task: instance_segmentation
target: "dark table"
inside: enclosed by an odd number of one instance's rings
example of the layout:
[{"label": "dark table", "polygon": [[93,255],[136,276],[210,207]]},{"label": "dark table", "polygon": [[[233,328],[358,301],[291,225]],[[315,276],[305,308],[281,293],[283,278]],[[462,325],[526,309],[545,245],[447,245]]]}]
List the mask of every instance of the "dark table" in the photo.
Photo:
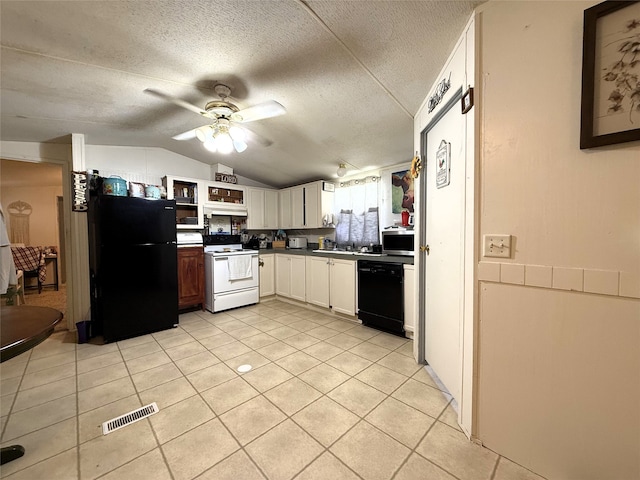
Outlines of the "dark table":
[{"label": "dark table", "polygon": [[[63,312],[47,307],[23,305],[21,306],[6,306],[0,307],[0,362],[4,362],[34,347],[49,337],[54,330],[55,325],[63,319]],[[23,456],[25,451],[21,445],[13,445],[8,447],[3,447],[0,451],[0,465]]]}]

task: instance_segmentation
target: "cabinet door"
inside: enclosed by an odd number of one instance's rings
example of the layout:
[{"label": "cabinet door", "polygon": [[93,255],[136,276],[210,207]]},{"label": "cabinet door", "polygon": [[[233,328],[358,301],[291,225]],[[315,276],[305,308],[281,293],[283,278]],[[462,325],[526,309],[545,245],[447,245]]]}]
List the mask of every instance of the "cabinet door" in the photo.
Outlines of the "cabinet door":
[{"label": "cabinet door", "polygon": [[330,259],[325,257],[311,257],[306,257],[306,301],[312,304],[328,308],[330,304],[329,301],[330,296],[329,287],[330,283],[329,274],[329,265]]},{"label": "cabinet door", "polygon": [[260,270],[260,274],[259,278],[260,282],[260,297],[275,295],[275,255],[271,254],[260,255],[259,260]]},{"label": "cabinet door", "polygon": [[272,229],[274,230],[279,228],[278,221],[278,191],[267,189],[263,191],[264,196],[263,211],[264,225],[266,229]]},{"label": "cabinet door", "polygon": [[405,265],[404,266],[404,326],[405,330],[413,332],[415,327],[415,269],[413,265]]},{"label": "cabinet door", "polygon": [[283,189],[278,192],[279,202],[279,228],[288,229],[292,227],[292,214],[291,193],[291,189]]},{"label": "cabinet door", "polygon": [[247,215],[247,229],[261,229],[265,228],[264,211],[264,190],[257,188],[249,188],[247,194],[248,194]]},{"label": "cabinet door", "polygon": [[179,248],[177,256],[178,264],[178,278],[179,308],[202,304],[204,303],[204,253],[201,247],[190,248]]},{"label": "cabinet door", "polygon": [[304,187],[300,186],[291,188],[291,194],[292,228],[305,228],[304,207]]},{"label": "cabinet door", "polygon": [[275,258],[276,269],[275,267],[276,283],[276,294],[287,297],[291,297],[291,286],[290,288],[291,280],[291,261],[289,255],[277,254],[276,253]]},{"label": "cabinet door", "polygon": [[332,259],[330,273],[330,299],[331,307],[334,311],[348,315],[355,315],[356,291],[356,262],[347,260]]},{"label": "cabinet door", "polygon": [[290,297],[297,300],[304,302],[306,298],[305,291],[306,291],[305,286],[306,277],[305,272],[305,256],[294,256],[296,255],[290,257],[291,270],[290,283]]},{"label": "cabinet door", "polygon": [[304,196],[305,200],[305,228],[322,228],[322,216],[320,206],[320,182],[304,185],[305,192]]}]

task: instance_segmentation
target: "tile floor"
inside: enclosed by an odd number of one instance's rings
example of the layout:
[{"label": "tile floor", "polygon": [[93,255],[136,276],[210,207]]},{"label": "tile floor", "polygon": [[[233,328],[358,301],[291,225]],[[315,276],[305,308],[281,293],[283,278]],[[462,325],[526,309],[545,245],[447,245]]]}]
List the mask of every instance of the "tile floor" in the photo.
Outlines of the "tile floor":
[{"label": "tile floor", "polygon": [[[75,335],[59,331],[36,348],[0,365],[0,414],[3,446],[18,443],[26,447],[27,455],[1,467],[0,476],[9,479],[117,479],[314,480],[326,479],[403,480],[424,479],[497,480],[542,478],[491,451],[468,442],[456,423],[456,416],[448,396],[440,390],[424,368],[413,361],[411,341],[382,333],[338,318],[277,300],[217,314],[197,311],[181,315],[179,328],[105,345],[74,344]],[[155,401],[161,412],[103,437],[101,423]],[[251,364],[254,369],[242,375],[235,370],[242,364]]]}]

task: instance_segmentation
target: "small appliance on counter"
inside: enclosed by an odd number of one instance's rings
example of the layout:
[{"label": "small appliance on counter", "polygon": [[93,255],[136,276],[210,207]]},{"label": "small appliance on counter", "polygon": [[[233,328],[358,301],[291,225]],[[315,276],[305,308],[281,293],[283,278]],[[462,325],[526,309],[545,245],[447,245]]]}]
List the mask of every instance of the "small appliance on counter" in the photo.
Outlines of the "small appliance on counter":
[{"label": "small appliance on counter", "polygon": [[289,248],[292,249],[306,249],[307,247],[307,238],[303,237],[289,237]]}]

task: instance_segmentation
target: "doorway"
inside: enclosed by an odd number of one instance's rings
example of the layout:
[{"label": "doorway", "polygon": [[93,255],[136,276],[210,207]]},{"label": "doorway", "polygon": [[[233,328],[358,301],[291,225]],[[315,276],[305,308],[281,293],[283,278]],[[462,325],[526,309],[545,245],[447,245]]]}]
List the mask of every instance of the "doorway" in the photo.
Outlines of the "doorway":
[{"label": "doorway", "polygon": [[459,90],[428,125],[422,133],[422,154],[426,164],[420,179],[420,225],[424,226],[420,232],[420,269],[419,274],[421,288],[419,320],[421,324],[418,352],[419,360],[425,360],[457,402],[461,402],[462,386],[462,335],[464,308],[465,264],[464,259],[465,249],[466,135],[466,121],[458,105],[463,91]]},{"label": "doorway", "polygon": [[[66,287],[66,274],[64,266],[65,237],[64,220],[64,211],[62,207],[63,193],[62,164],[46,162],[37,162],[2,159],[0,167],[2,172],[0,183],[1,194],[0,199],[4,212],[8,211],[8,206],[17,202],[29,205],[29,215],[22,215],[21,242],[13,236],[11,229],[11,221],[8,222],[9,235],[12,243],[21,243],[27,246],[41,247],[45,252],[46,278],[39,293],[36,279],[25,279],[32,283],[25,282],[25,304],[30,305],[52,307],[65,313],[67,308]],[[55,329],[67,329],[67,322],[61,322]]]}]

